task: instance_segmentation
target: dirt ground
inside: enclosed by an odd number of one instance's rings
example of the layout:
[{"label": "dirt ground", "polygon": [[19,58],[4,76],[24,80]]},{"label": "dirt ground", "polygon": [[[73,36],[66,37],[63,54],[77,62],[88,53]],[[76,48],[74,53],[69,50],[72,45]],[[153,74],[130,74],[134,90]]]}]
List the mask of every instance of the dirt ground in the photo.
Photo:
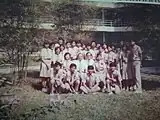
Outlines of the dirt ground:
[{"label": "dirt ground", "polygon": [[[150,75],[142,74],[143,82],[143,94],[138,94],[131,92],[122,91],[122,93],[118,95],[109,95],[104,93],[100,93],[85,95],[81,94],[79,95],[67,94],[60,95],[61,101],[54,104],[54,105],[50,106],[50,96],[42,92],[33,86],[38,82],[38,78],[28,77],[28,82],[20,86],[6,87],[0,88],[0,92],[4,94],[9,94],[12,96],[3,97],[4,101],[10,100],[14,98],[17,100],[15,104],[12,108],[10,114],[10,119],[13,120],[19,119],[20,120],[77,120],[132,120],[160,120],[160,76],[156,75]],[[1,116],[0,119],[1,120]]]}]

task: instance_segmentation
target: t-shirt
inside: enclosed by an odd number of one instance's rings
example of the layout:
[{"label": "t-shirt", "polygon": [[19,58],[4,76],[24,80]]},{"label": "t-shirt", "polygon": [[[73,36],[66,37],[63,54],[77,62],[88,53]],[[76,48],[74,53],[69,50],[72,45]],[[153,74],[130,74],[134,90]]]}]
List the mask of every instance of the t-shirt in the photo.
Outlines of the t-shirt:
[{"label": "t-shirt", "polygon": [[42,60],[48,59],[52,59],[52,54],[53,56],[52,51],[52,50],[48,48],[42,48],[40,54],[40,58],[41,56]]}]

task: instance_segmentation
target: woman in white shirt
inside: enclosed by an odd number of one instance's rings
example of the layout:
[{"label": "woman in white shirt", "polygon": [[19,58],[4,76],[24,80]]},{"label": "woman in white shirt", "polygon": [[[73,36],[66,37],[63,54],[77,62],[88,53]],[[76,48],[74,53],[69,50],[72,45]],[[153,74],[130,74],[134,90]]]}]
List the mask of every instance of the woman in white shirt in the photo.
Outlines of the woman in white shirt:
[{"label": "woman in white shirt", "polygon": [[65,53],[64,58],[63,65],[63,69],[67,72],[70,68],[71,62],[72,64],[71,58],[71,54],[69,53]]},{"label": "woman in white shirt", "polygon": [[50,48],[49,47],[49,43],[47,42],[44,43],[44,48],[41,49],[40,55],[41,59],[40,72],[40,77],[42,81],[42,88],[43,86],[42,91],[47,92],[48,89],[47,84],[48,80],[49,82],[51,69],[52,56],[52,52]]},{"label": "woman in white shirt", "polygon": [[95,61],[94,61],[91,53],[89,52],[87,52],[86,55],[86,68],[89,66],[95,66]]},{"label": "woman in white shirt", "polygon": [[60,47],[56,47],[55,49],[55,53],[53,57],[54,61],[53,59],[54,63],[56,62],[60,62],[62,65],[64,58],[63,60],[63,56],[61,52]]}]

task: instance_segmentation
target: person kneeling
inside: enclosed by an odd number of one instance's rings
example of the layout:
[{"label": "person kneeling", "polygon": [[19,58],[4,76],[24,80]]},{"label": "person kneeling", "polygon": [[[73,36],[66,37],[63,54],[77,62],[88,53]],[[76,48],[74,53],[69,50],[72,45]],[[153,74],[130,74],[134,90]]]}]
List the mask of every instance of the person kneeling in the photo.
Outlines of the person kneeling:
[{"label": "person kneeling", "polygon": [[76,70],[77,67],[75,63],[74,65],[73,63],[70,65],[70,69],[67,73],[66,77],[66,81],[68,84],[70,88],[69,87],[70,92],[75,93],[77,93],[79,91],[80,81],[80,75],[79,74]]},{"label": "person kneeling", "polygon": [[58,62],[57,61],[54,65],[54,69],[51,71],[53,72],[51,76],[51,86],[52,84],[51,90],[51,94],[56,93],[61,93],[65,91],[68,91],[69,89],[68,83],[67,85],[64,81],[66,74],[66,73],[62,68],[61,70],[62,64]]},{"label": "person kneeling", "polygon": [[98,78],[95,73],[94,71],[94,67],[92,66],[88,66],[88,72],[85,74],[84,75],[82,78],[82,83],[80,89],[83,93],[87,94],[88,93],[92,93],[100,91],[101,89],[99,86],[99,82]]},{"label": "person kneeling", "polygon": [[109,94],[116,93],[114,94],[119,94],[121,90],[121,83],[122,79],[120,74],[118,70],[116,70],[116,64],[114,63],[112,63],[108,66],[110,67],[107,74],[107,82],[106,80],[107,84],[107,87]]}]

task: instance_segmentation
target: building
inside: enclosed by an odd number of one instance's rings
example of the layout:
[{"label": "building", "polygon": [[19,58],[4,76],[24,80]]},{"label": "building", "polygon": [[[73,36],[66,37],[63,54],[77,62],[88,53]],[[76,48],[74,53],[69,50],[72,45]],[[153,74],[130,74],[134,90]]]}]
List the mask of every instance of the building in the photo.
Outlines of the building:
[{"label": "building", "polygon": [[[116,19],[112,16],[117,13],[117,9],[120,8],[121,8],[125,5],[123,4],[160,4],[160,0],[78,0],[76,1],[80,4],[85,4],[94,5],[100,8],[100,14],[97,18],[87,19],[85,22],[85,23],[82,28],[82,31],[84,31],[92,34],[93,39],[100,43],[107,42],[112,42],[127,41],[131,39],[140,39],[140,34],[132,25],[132,23],[128,23],[127,20],[127,19],[123,21]],[[46,19],[44,23],[42,24],[40,28],[42,29],[46,29],[50,30],[53,29],[53,22],[49,20],[49,17],[44,18],[42,19]],[[52,0],[42,0],[45,2],[52,2]]]}]

